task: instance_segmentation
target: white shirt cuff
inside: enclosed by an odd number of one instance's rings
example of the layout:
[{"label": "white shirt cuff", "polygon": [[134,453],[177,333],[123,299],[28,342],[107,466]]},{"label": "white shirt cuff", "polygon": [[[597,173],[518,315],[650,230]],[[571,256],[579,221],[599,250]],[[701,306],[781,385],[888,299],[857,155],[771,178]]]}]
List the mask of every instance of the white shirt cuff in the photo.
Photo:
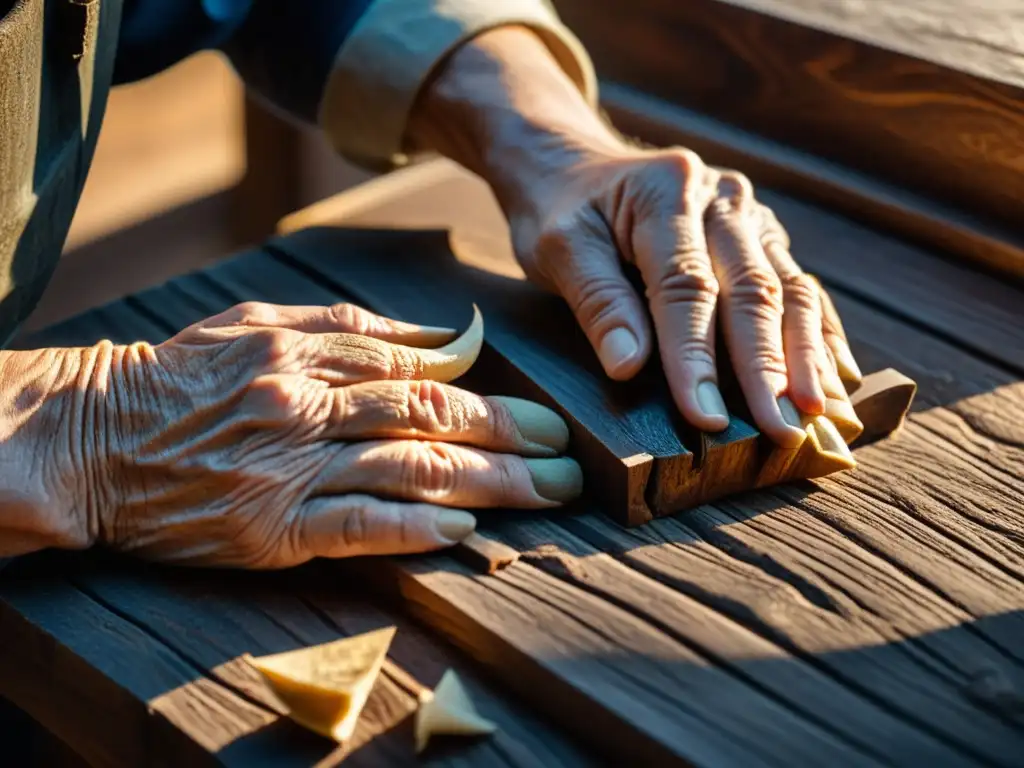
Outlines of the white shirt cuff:
[{"label": "white shirt cuff", "polygon": [[561,22],[548,0],[376,0],[362,17],[338,53],[326,84],[319,109],[319,123],[338,153],[365,167],[378,168],[404,164],[407,159],[402,152],[402,142],[409,116],[420,89],[439,62],[458,45],[488,29],[511,24],[522,25],[534,31],[591,104],[597,105],[597,80],[591,60],[580,42]]}]

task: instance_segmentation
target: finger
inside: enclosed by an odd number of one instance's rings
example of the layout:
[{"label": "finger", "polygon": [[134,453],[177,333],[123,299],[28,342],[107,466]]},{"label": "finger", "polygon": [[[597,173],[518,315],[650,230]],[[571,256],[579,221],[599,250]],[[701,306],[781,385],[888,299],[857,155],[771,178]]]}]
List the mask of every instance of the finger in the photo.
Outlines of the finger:
[{"label": "finger", "polygon": [[302,337],[296,359],[303,360],[305,374],[334,386],[341,386],[365,381],[429,379],[441,382],[449,382],[464,374],[475,362],[482,347],[484,333],[483,318],[475,306],[473,321],[463,334],[445,346],[435,349],[421,349],[393,343],[366,336],[345,333],[309,334]]},{"label": "finger", "polygon": [[326,390],[325,394],[330,400],[330,416],[324,436],[336,440],[360,440],[388,438],[422,439],[469,444],[493,451],[531,456],[555,456],[567,448],[569,433],[566,424],[554,411],[529,401],[503,397],[483,397],[455,387],[431,381],[385,381],[364,383]]},{"label": "finger", "polygon": [[608,225],[595,208],[590,208],[563,227],[557,227],[542,237],[537,247],[536,262],[544,265],[544,281],[550,281],[567,302],[595,351],[607,375],[615,380],[627,380],[637,373],[649,357],[651,346],[651,333],[642,303],[621,269],[621,258]]},{"label": "finger", "polygon": [[387,440],[346,445],[324,470],[317,486],[317,494],[362,493],[441,505],[473,508],[508,507],[539,509],[558,506],[577,497],[582,490],[582,474],[578,465],[569,458],[525,459],[514,455],[495,453],[448,443],[408,440]]},{"label": "finger", "polygon": [[303,504],[296,522],[299,545],[309,557],[339,558],[364,555],[390,555],[420,553],[451,546],[472,533],[476,524],[475,518],[467,512],[425,504],[401,503],[360,495],[314,497]]},{"label": "finger", "polygon": [[757,426],[775,443],[786,448],[796,448],[807,436],[799,423],[789,423],[777,400],[787,391],[788,381],[782,331],[782,284],[761,246],[750,183],[741,174],[723,174],[719,185],[719,196],[709,207],[706,224],[710,249],[722,295],[722,320],[731,359],[744,396]]},{"label": "finger", "polygon": [[347,302],[324,306],[279,305],[261,302],[245,302],[198,323],[199,327],[266,327],[283,328],[314,334],[325,333],[339,333],[356,334],[416,347],[432,347],[447,343],[457,336],[457,330],[406,323],[381,316]]},{"label": "finger", "polygon": [[821,302],[816,282],[803,272],[790,254],[788,237],[769,209],[761,205],[762,244],[768,260],[781,282],[783,307],[782,332],[788,383],[787,394],[803,413],[818,415],[824,412],[826,398],[820,379],[820,370],[828,365],[822,328]]},{"label": "finger", "polygon": [[818,290],[822,306],[822,323],[825,342],[827,346],[831,351],[841,380],[858,384],[864,377],[850,349],[844,329],[838,313],[827,291],[818,282]]},{"label": "finger", "polygon": [[656,215],[649,216],[637,227],[634,237],[636,260],[644,279],[657,334],[662,363],[675,403],[687,422],[704,431],[719,432],[729,425],[729,415],[719,390],[715,360],[715,322],[719,285],[714,272],[705,237],[703,217],[713,181],[704,179],[704,169],[691,159],[690,175],[700,177],[683,185],[677,199],[665,201],[671,207]]}]

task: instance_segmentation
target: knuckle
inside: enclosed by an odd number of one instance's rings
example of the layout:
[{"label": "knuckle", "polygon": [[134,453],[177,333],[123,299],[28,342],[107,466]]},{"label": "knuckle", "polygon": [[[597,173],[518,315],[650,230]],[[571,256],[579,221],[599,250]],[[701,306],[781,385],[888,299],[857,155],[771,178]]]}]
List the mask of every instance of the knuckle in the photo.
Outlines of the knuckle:
[{"label": "knuckle", "polygon": [[581,240],[587,242],[598,240],[607,235],[607,228],[603,220],[595,212],[585,209],[562,214],[550,221],[537,239],[535,247],[535,256],[557,273],[572,262],[574,253],[582,246]]},{"label": "knuckle", "polygon": [[705,171],[705,165],[699,155],[691,150],[683,148],[672,148],[663,152],[656,161],[666,174],[682,187],[694,180],[702,178]]},{"label": "knuckle", "polygon": [[[425,370],[424,361],[413,349],[404,347],[387,345],[381,348],[379,354],[379,364],[386,372],[385,378],[389,378],[401,380],[416,380],[422,378]],[[378,357],[376,354],[373,358],[375,364]]]},{"label": "knuckle", "polygon": [[332,305],[328,307],[328,315],[335,325],[350,333],[364,335],[371,329],[370,314],[356,305],[345,302]]},{"label": "knuckle", "polygon": [[409,427],[415,432],[423,434],[442,434],[461,431],[465,421],[460,408],[456,407],[447,387],[442,384],[427,380],[409,383],[405,406],[407,410]]},{"label": "knuckle", "polygon": [[409,452],[403,464],[403,484],[406,491],[410,493],[414,492],[428,498],[440,498],[451,494],[457,486],[460,468],[460,463],[455,452],[447,444],[432,442],[411,442],[409,446]]},{"label": "knuckle", "polygon": [[781,282],[784,299],[790,306],[808,311],[815,312],[820,308],[820,295],[817,283],[804,273],[795,273],[782,277]]},{"label": "knuckle", "polygon": [[757,305],[770,310],[781,312],[782,308],[782,285],[778,276],[774,271],[758,266],[746,266],[737,270],[730,278],[730,293],[733,301],[741,305]]},{"label": "knuckle", "polygon": [[749,178],[743,173],[733,170],[724,170],[719,174],[718,181],[719,194],[724,197],[741,198],[747,201],[752,201],[754,197],[754,190],[753,185]]},{"label": "knuckle", "polygon": [[370,522],[371,510],[365,499],[357,499],[345,509],[341,521],[339,535],[343,548],[350,551],[358,551],[367,544],[371,527]]},{"label": "knuckle", "polygon": [[255,301],[248,301],[236,305],[231,311],[234,324],[248,326],[271,325],[278,320],[278,310],[272,305],[267,303]]},{"label": "knuckle", "polygon": [[283,363],[292,357],[296,340],[293,334],[276,329],[264,328],[257,328],[244,334],[244,343],[250,360],[256,367],[266,370],[273,370],[281,368]]},{"label": "knuckle", "polygon": [[655,285],[656,298],[667,304],[705,304],[714,305],[720,292],[720,285],[711,267],[705,259],[691,256],[685,256],[669,260],[664,273]]},{"label": "knuckle", "polygon": [[713,369],[715,365],[715,358],[714,353],[709,344],[704,338],[692,337],[682,340],[676,347],[677,358],[684,363],[697,366],[705,366]]},{"label": "knuckle", "polygon": [[627,290],[620,280],[613,275],[599,274],[584,274],[579,277],[569,298],[572,308],[581,322],[586,326],[590,326],[605,318],[614,315],[628,297]]},{"label": "knuckle", "polygon": [[259,377],[248,386],[243,403],[262,417],[277,421],[289,421],[297,409],[298,401],[295,388],[279,377]]},{"label": "knuckle", "polygon": [[749,179],[741,173],[730,170],[725,170],[718,174],[716,196],[707,206],[706,217],[712,221],[740,212],[748,213],[754,209],[754,191],[753,186]]},{"label": "knuckle", "polygon": [[746,359],[745,366],[747,370],[753,373],[764,376],[785,376],[787,372],[785,361],[777,351],[770,349],[764,348],[757,350]]}]

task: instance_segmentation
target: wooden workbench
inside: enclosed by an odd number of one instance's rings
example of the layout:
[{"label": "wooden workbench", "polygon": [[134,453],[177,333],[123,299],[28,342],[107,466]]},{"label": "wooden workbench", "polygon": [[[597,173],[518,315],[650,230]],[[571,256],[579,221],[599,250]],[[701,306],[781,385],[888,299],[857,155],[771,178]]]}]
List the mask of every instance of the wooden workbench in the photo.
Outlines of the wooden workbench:
[{"label": "wooden workbench", "polygon": [[[899,436],[857,451],[858,469],[842,476],[747,494],[627,531],[593,508],[548,514],[517,513],[486,518],[483,531],[523,553],[518,563],[488,576],[445,554],[368,566],[322,562],[292,572],[252,574],[163,569],[91,554],[48,554],[19,561],[0,581],[0,691],[96,765],[312,765],[344,754],[286,721],[238,657],[309,644],[389,624],[400,626],[391,659],[364,718],[352,765],[411,765],[410,717],[417,685],[434,685],[448,665],[463,672],[482,711],[502,727],[494,740],[446,744],[426,756],[430,764],[551,766],[596,764],[799,765],[1021,765],[1024,745],[1024,290],[885,236],[795,199],[765,190],[760,194],[792,231],[797,258],[829,285],[864,370],[896,366],[921,385],[914,412]],[[216,267],[98,309],[21,342],[24,346],[82,344],[105,338],[159,342],[185,325],[245,299],[310,304],[349,298],[332,275],[335,260],[383,259],[402,241],[339,230],[321,233],[332,248],[312,253],[292,234]],[[285,229],[333,221],[354,225],[452,226],[454,250],[462,259],[510,275],[516,274],[493,202],[478,182],[442,163],[410,169],[286,222]]]}]

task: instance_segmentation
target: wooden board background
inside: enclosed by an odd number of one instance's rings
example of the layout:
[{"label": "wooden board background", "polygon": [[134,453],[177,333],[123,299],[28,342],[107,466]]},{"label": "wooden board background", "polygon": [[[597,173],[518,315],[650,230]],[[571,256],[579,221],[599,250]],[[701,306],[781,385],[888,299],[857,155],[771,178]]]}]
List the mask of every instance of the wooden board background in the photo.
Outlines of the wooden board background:
[{"label": "wooden board background", "polygon": [[[26,613],[67,651],[26,638],[8,640],[6,673],[25,668],[26,646],[91,674],[84,696],[100,697],[101,681],[113,679],[128,693],[103,693],[99,700],[132,716],[132,696],[160,702],[163,724],[133,721],[149,742],[225,763],[271,749],[279,761],[302,763],[310,755],[265,722],[274,720],[230,661],[274,626],[293,625],[290,643],[326,636],[322,621],[299,607],[282,614],[280,604],[307,604],[333,578],[375,585],[464,652],[533,712],[613,760],[708,765],[866,764],[871,762],[1016,765],[1024,742],[1024,498],[1024,395],[1021,360],[1008,351],[1021,324],[998,325],[1021,311],[1020,293],[791,199],[775,197],[803,243],[846,241],[852,252],[901,257],[909,271],[888,276],[836,249],[815,250],[850,333],[853,349],[867,370],[896,365],[919,381],[922,393],[903,435],[857,452],[861,468],[847,476],[744,495],[627,532],[595,510],[486,517],[483,531],[522,552],[520,561],[493,575],[480,575],[446,554],[368,565],[323,564],[284,584],[266,575],[233,575],[228,593],[222,576],[147,576],[148,569],[69,566],[74,590],[55,580],[0,587],[5,625]],[[70,341],[101,337],[161,339],[182,326],[243,299],[322,304],[345,295],[279,244],[270,252],[259,252],[90,314],[34,341]],[[141,652],[81,627],[109,623],[77,594],[83,591],[129,622],[119,633],[146,634]],[[315,258],[387,258],[387,250],[368,249],[366,236],[337,231]],[[147,689],[130,659],[142,653],[186,668]],[[1005,335],[957,333],[960,314]],[[199,689],[185,685],[186,705],[151,692],[174,690],[201,672]],[[550,733],[523,754],[568,749]],[[378,759],[401,746],[385,739],[365,747]],[[990,301],[963,297],[971,278]],[[182,582],[211,599],[187,599]],[[339,621],[355,608],[340,606]]]},{"label": "wooden board background", "polygon": [[[625,84],[890,181],[1011,227],[1019,220],[1024,190],[1024,87],[1020,78],[1021,42],[1012,36],[1021,11],[1009,9],[1008,0],[983,0],[964,5],[928,0],[884,4],[883,0],[802,0],[693,0],[683,3],[663,0],[558,0],[555,6],[591,52],[602,79]],[[956,57],[956,45],[970,52],[968,65]],[[887,46],[897,36],[903,43],[894,49]],[[883,25],[897,31],[880,34]]]}]

